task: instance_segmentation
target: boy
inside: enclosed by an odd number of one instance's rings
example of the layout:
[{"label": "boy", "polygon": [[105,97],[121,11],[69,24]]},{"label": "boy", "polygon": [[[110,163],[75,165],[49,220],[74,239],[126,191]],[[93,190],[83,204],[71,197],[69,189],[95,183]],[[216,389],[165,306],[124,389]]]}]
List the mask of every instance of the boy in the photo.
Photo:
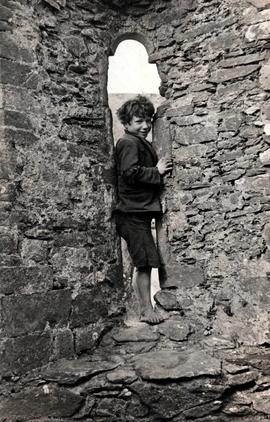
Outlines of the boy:
[{"label": "boy", "polygon": [[158,159],[155,151],[146,138],[151,129],[154,112],[154,105],[145,97],[140,95],[135,98],[124,103],[117,112],[118,117],[125,129],[125,134],[116,144],[115,152],[118,181],[118,200],[116,208],[116,225],[119,235],[124,238],[127,243],[129,253],[136,269],[136,281],[137,292],[140,308],[140,320],[152,324],[161,322],[162,318],[152,307],[150,294],[151,288],[151,271],[153,267],[157,268],[162,266],[162,262],[151,233],[151,220],[161,214],[161,206],[159,197],[164,175],[173,169],[171,161],[164,158]]}]

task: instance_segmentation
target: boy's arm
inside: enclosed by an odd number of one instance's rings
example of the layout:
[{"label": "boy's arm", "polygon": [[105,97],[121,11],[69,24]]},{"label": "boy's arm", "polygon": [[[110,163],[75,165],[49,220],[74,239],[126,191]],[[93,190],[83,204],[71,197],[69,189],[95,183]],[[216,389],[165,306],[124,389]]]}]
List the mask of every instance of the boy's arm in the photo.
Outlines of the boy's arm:
[{"label": "boy's arm", "polygon": [[120,163],[120,169],[121,173],[124,177],[126,182],[130,184],[134,184],[137,181],[144,183],[159,185],[162,183],[162,178],[157,167],[146,167],[141,165],[139,158],[139,150],[137,142],[125,140],[121,146],[119,153]]}]

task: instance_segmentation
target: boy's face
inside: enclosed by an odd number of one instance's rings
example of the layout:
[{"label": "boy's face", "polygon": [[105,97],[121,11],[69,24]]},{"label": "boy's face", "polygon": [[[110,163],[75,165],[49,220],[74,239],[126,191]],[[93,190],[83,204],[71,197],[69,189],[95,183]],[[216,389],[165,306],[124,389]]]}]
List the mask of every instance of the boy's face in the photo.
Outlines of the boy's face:
[{"label": "boy's face", "polygon": [[143,117],[133,116],[130,122],[129,123],[124,125],[124,126],[128,131],[130,133],[138,136],[144,139],[146,138],[151,129],[152,123],[152,118],[147,116]]}]

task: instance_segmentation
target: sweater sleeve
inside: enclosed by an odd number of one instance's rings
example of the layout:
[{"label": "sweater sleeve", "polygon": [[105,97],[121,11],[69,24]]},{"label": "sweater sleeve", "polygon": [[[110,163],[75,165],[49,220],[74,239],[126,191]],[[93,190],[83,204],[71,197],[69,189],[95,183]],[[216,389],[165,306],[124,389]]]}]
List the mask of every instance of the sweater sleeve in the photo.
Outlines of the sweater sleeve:
[{"label": "sweater sleeve", "polygon": [[160,185],[162,182],[161,176],[159,172],[157,167],[146,167],[141,165],[139,158],[139,150],[138,143],[130,140],[125,140],[122,144],[120,148],[119,154],[120,162],[120,171],[124,178],[126,182],[131,185],[138,182],[156,185]]}]

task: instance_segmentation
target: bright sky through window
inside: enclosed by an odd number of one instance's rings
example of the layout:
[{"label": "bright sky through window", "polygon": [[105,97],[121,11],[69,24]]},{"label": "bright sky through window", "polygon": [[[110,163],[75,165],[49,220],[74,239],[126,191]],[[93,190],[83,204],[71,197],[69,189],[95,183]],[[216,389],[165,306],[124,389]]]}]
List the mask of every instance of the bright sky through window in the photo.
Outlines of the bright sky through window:
[{"label": "bright sky through window", "polygon": [[148,55],[144,46],[139,42],[132,40],[127,40],[120,43],[117,48],[114,56],[109,57],[108,84],[108,93],[136,93],[140,94],[153,93],[159,94],[160,79],[157,71],[156,64],[148,64]]}]

